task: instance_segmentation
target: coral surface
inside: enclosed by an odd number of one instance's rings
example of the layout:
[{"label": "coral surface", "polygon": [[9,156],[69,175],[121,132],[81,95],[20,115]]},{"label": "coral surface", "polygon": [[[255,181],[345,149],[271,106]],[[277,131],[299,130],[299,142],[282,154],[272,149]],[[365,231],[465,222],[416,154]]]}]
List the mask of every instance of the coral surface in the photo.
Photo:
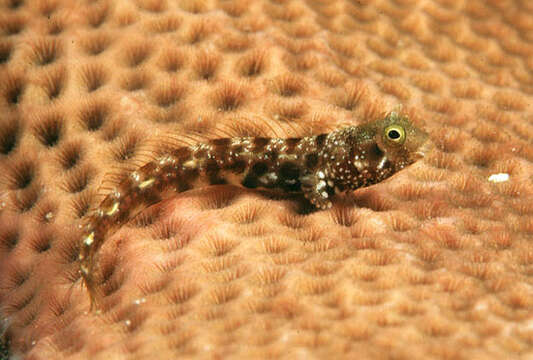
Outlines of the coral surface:
[{"label": "coral surface", "polygon": [[[0,0],[0,333],[14,358],[43,359],[239,358],[478,359],[515,359],[530,357],[533,339],[533,2],[527,0],[331,0],[79,0]],[[385,182],[338,198],[330,211],[310,211],[300,199],[226,186],[215,186],[178,194],[147,209],[108,239],[100,251],[98,263],[105,297],[98,312],[89,312],[89,298],[78,275],[79,224],[118,180],[171,144],[190,137],[240,135],[302,136],[376,118],[398,105],[431,135],[437,148],[422,161]]]}]

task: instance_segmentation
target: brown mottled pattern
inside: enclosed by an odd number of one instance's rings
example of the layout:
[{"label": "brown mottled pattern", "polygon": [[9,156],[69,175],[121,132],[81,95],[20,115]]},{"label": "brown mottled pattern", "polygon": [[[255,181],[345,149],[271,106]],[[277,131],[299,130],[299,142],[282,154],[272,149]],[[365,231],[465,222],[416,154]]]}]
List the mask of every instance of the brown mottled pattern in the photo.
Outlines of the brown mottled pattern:
[{"label": "brown mottled pattern", "polygon": [[[193,188],[199,183],[218,184],[228,182],[251,188],[279,189],[286,192],[302,192],[314,206],[324,209],[332,206],[331,197],[336,191],[351,190],[377,183],[385,179],[424,156],[428,148],[427,134],[413,127],[405,116],[393,112],[383,118],[358,127],[354,126],[332,132],[326,135],[287,139],[250,137],[216,139],[206,143],[201,143],[185,149],[179,148],[134,171],[107,196],[93,214],[88,217],[82,238],[80,256],[80,271],[90,295],[92,306],[99,300],[95,271],[96,253],[110,234],[149,205],[161,200],[163,191],[169,188],[176,193]],[[396,133],[398,139],[389,139],[389,128]],[[204,178],[208,181],[197,182],[198,178]]]}]

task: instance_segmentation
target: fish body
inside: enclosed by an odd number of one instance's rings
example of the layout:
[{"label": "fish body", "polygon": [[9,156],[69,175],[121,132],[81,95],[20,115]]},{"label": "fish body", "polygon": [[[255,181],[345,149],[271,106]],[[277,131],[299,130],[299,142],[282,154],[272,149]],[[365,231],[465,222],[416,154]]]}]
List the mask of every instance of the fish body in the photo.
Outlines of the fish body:
[{"label": "fish body", "polygon": [[88,217],[84,230],[79,257],[81,275],[91,297],[91,305],[97,300],[97,289],[95,275],[96,254],[107,236],[146,207],[161,200],[163,192],[169,189],[180,192],[204,185],[229,183],[249,188],[277,189],[286,192],[301,192],[317,209],[326,209],[332,206],[331,200],[335,193],[353,190],[380,182],[423,157],[430,143],[426,133],[412,125],[406,116],[392,112],[383,118],[363,125],[346,127],[326,134],[297,138],[236,137],[215,139],[191,146],[177,148],[132,172],[114,191],[107,195],[96,211]]}]

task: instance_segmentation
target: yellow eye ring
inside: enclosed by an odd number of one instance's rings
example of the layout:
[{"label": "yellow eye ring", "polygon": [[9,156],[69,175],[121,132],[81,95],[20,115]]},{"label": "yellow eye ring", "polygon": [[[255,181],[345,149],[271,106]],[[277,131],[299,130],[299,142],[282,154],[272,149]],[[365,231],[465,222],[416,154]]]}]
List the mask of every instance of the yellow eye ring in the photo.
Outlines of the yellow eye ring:
[{"label": "yellow eye ring", "polygon": [[406,135],[405,131],[403,127],[398,125],[390,125],[392,126],[388,126],[385,130],[385,136],[387,140],[394,143],[401,144],[405,141]]}]

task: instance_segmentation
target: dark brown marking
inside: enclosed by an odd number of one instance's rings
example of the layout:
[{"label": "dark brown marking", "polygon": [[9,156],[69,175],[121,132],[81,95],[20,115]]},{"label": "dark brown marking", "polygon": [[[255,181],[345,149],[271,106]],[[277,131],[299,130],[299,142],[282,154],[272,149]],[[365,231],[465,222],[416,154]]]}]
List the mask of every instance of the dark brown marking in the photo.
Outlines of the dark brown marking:
[{"label": "dark brown marking", "polygon": [[268,144],[271,139],[270,138],[258,137],[259,138],[254,138],[253,143],[253,151],[262,151],[267,144]]},{"label": "dark brown marking", "polygon": [[251,166],[250,173],[257,177],[264,175],[268,170],[268,167],[266,163],[264,162],[256,162]]},{"label": "dark brown marking", "polygon": [[377,144],[374,144],[371,149],[372,149],[373,155],[378,158],[382,157],[384,154],[382,150],[381,150]]},{"label": "dark brown marking", "polygon": [[304,158],[306,168],[310,170],[314,169],[317,166],[318,162],[318,157],[317,153],[308,153],[310,154],[306,154]]},{"label": "dark brown marking", "polygon": [[251,175],[250,174],[246,175],[241,183],[242,185],[243,186],[247,188],[256,188],[259,186],[259,182],[257,177],[255,175]]},{"label": "dark brown marking", "polygon": [[276,162],[278,158],[279,154],[277,151],[273,150],[271,151],[265,152],[265,156],[272,162]]},{"label": "dark brown marking", "polygon": [[294,162],[287,161],[281,164],[279,170],[279,177],[278,182],[281,187],[286,191],[299,191],[301,185],[299,179],[301,171],[299,165]]},{"label": "dark brown marking", "polygon": [[294,162],[290,162],[288,161],[281,164],[279,170],[280,177],[285,180],[296,180],[298,177],[300,173],[300,169],[299,165]]},{"label": "dark brown marking", "polygon": [[216,139],[210,140],[210,144],[211,144],[218,147],[218,146],[227,148],[231,142],[231,138],[219,138],[221,139]]},{"label": "dark brown marking", "polygon": [[190,158],[191,154],[191,150],[190,149],[186,147],[182,147],[182,148],[175,149],[172,153],[172,156],[176,158],[177,159],[185,159]]},{"label": "dark brown marking", "polygon": [[231,163],[226,165],[225,168],[237,174],[243,173],[246,169],[247,165],[246,161],[242,159],[236,159],[238,160],[233,160]]},{"label": "dark brown marking", "polygon": [[236,145],[232,147],[232,151],[235,153],[241,153],[243,152],[244,146],[240,144],[238,145]]},{"label": "dark brown marking", "polygon": [[207,159],[205,165],[205,171],[208,176],[216,176],[220,170],[220,168],[216,160],[214,159]]},{"label": "dark brown marking", "polygon": [[289,138],[285,140],[286,147],[287,145],[286,153],[293,153],[295,148],[301,140],[301,138]]},{"label": "dark brown marking", "polygon": [[316,146],[320,149],[322,148],[324,144],[328,134],[322,134],[317,136],[316,137]]}]

